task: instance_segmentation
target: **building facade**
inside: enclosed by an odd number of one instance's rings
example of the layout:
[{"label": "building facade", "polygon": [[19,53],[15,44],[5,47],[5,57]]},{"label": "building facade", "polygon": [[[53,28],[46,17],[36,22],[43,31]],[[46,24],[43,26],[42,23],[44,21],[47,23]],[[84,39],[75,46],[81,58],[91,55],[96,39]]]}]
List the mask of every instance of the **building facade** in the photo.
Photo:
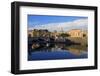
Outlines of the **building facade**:
[{"label": "building facade", "polygon": [[87,31],[83,31],[78,29],[74,29],[72,30],[71,30],[67,32],[70,36],[71,37],[87,37]]}]

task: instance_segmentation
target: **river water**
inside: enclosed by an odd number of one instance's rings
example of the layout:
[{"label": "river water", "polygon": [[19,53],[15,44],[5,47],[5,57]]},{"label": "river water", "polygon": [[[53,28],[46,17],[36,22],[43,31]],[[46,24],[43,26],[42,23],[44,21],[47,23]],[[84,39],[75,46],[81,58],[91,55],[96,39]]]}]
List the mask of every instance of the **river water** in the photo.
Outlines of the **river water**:
[{"label": "river water", "polygon": [[[80,59],[88,58],[88,54],[87,47],[86,47],[79,45],[68,45],[59,43],[53,44],[47,43],[49,44],[46,44],[42,45],[44,44],[39,44],[40,45],[31,49],[28,49],[28,59],[29,61],[38,60],[49,60],[64,59],[78,59],[82,58]],[[36,45],[37,45],[37,44],[33,44]]]}]

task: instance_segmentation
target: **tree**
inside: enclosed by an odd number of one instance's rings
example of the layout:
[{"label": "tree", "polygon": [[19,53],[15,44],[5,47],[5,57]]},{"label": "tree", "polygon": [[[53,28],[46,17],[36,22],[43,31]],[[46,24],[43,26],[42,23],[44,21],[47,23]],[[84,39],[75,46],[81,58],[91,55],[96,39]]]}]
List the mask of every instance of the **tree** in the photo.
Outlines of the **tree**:
[{"label": "tree", "polygon": [[59,35],[62,36],[64,38],[65,37],[69,37],[70,35],[66,33],[63,33]]},{"label": "tree", "polygon": [[83,34],[83,37],[86,37],[86,34]]}]

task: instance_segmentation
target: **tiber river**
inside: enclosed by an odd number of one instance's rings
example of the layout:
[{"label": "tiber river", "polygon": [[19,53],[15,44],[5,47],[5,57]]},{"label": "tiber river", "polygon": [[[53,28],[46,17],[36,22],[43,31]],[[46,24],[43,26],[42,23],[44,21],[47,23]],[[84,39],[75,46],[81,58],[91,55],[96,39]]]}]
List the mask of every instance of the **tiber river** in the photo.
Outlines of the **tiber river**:
[{"label": "tiber river", "polygon": [[64,59],[74,59],[87,58],[88,56],[88,54],[87,47],[83,47],[80,45],[71,45],[69,46],[63,43],[64,44],[60,43],[53,43],[55,44],[48,43],[44,45],[36,44],[35,43],[33,44],[38,46],[32,49],[28,50],[28,59],[29,61],[36,60],[49,60]]}]

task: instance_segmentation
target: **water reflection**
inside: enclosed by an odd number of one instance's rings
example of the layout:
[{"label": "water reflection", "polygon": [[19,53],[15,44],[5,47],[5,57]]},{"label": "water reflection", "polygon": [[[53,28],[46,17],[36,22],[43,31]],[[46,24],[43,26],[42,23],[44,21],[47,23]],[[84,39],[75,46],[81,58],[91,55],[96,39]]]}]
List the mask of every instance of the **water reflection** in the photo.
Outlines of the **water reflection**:
[{"label": "water reflection", "polygon": [[36,52],[56,52],[54,51],[64,52],[62,51],[67,52],[65,51],[72,53],[70,54],[79,55],[86,53],[87,53],[87,46],[83,45],[67,45],[64,43],[49,43],[43,44],[37,43],[33,43],[31,47],[30,49],[29,47],[29,54]]}]

